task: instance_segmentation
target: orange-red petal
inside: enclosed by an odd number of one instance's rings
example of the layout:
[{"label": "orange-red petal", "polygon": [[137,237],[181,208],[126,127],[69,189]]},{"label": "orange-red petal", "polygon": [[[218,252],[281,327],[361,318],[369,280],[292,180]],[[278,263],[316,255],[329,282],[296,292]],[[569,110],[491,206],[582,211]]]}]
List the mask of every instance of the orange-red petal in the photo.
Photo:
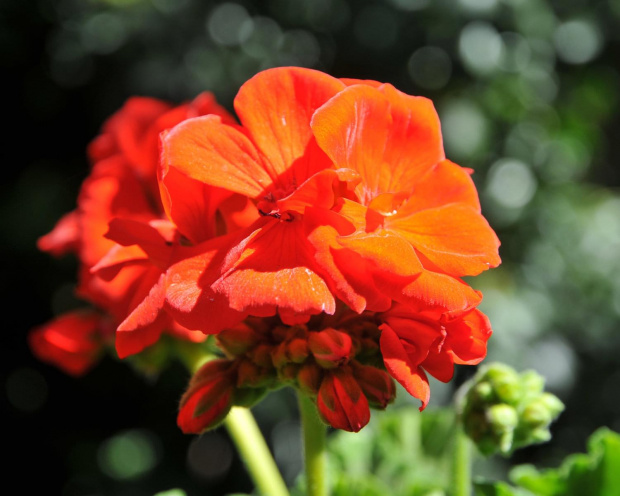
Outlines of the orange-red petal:
[{"label": "orange-red petal", "polygon": [[71,375],[80,376],[87,372],[96,362],[103,345],[98,329],[101,321],[101,316],[93,312],[75,311],[62,315],[47,323],[31,331],[28,337],[29,344],[32,351],[40,360],[54,365]]},{"label": "orange-red petal", "polygon": [[498,253],[499,240],[484,217],[469,206],[462,204],[449,204],[440,207],[419,211],[408,215],[399,213],[385,220],[385,228],[396,232],[408,241],[443,272],[455,276],[476,275],[489,268],[499,266],[500,260]]},{"label": "orange-red petal", "polygon": [[443,160],[429,170],[416,182],[413,193],[409,198],[399,209],[400,215],[426,209],[439,207],[451,203],[465,204],[480,214],[480,205],[476,188],[471,178],[471,170],[462,167],[448,160]]},{"label": "orange-red petal", "polygon": [[296,67],[285,67],[263,71],[246,82],[240,89],[235,99],[235,109],[243,125],[248,131],[257,147],[267,159],[265,163],[269,175],[277,188],[286,189],[292,185],[299,185],[320,170],[331,167],[331,163],[322,150],[317,146],[310,128],[310,121],[315,110],[344,88],[343,83],[327,74],[314,70]]},{"label": "orange-red petal", "polygon": [[186,120],[175,127],[167,133],[162,134],[162,162],[164,169],[175,168],[190,177],[208,185],[219,187],[254,198],[260,195],[273,181],[266,169],[265,161],[242,127],[223,124],[218,116],[209,115]]},{"label": "orange-red petal", "polygon": [[195,244],[208,240],[217,234],[216,211],[222,202],[233,194],[225,189],[210,186],[188,176],[165,162],[161,166],[160,172],[159,185],[163,207],[167,215],[176,225],[180,233]]},{"label": "orange-red petal", "polygon": [[408,96],[387,85],[376,88],[366,85],[354,85],[345,89],[316,111],[312,121],[312,128],[318,143],[338,167],[352,168],[360,173],[362,181],[357,190],[361,202],[368,205],[375,196],[383,193],[412,192],[417,180],[433,166],[444,158],[439,120],[431,101],[425,98]]},{"label": "orange-red petal", "polygon": [[215,291],[226,295],[232,309],[261,316],[274,314],[278,308],[287,309],[300,314],[316,314],[324,312],[332,315],[335,310],[335,299],[320,273],[314,257],[314,251],[306,236],[303,223],[299,217],[289,222],[272,219],[261,219],[257,224],[257,228],[233,251],[229,253],[222,277],[211,286]]},{"label": "orange-red petal", "polygon": [[427,377],[423,370],[411,361],[401,341],[398,336],[388,324],[381,325],[382,332],[380,342],[381,350],[386,368],[391,375],[413,396],[421,400],[422,404],[420,410],[424,409],[428,403],[430,398],[430,388]]},{"label": "orange-red petal", "polygon": [[156,280],[154,276],[159,272],[153,267],[149,274],[142,279],[140,286],[136,291],[137,303],[126,318],[118,327],[116,335],[116,349],[120,359],[140,352],[145,348],[152,345],[158,341],[164,329],[166,315],[163,310],[165,295],[165,275],[161,272]]},{"label": "orange-red petal", "polygon": [[48,252],[54,256],[60,256],[69,252],[73,252],[77,251],[79,244],[79,215],[78,211],[72,211],[63,216],[49,233],[39,238],[37,242],[38,248],[42,251]]},{"label": "orange-red petal", "polygon": [[183,259],[173,264],[166,272],[166,309],[179,324],[191,330],[199,330],[207,334],[216,333],[227,327],[235,325],[242,321],[247,314],[231,309],[226,295],[214,292],[211,288],[211,284],[220,276],[225,255],[235,243],[236,239],[229,236],[222,236],[197,246],[193,249],[196,254]]}]

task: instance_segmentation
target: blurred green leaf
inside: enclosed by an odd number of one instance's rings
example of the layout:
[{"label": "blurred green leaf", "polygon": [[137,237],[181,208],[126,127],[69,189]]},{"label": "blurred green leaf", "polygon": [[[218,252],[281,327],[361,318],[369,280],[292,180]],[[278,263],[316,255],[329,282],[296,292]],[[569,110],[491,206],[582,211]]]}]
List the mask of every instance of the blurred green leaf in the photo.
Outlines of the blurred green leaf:
[{"label": "blurred green leaf", "polygon": [[509,485],[503,482],[475,482],[475,496],[531,496],[530,492],[524,492]]},{"label": "blurred green leaf", "polygon": [[569,456],[558,469],[553,469],[538,471],[533,467],[528,465],[514,468],[510,475],[511,479],[518,485],[542,496],[576,496],[585,495],[608,496],[617,496],[620,492],[620,435],[606,428],[600,428],[590,438],[588,444],[588,453]]},{"label": "blurred green leaf", "polygon": [[386,495],[427,496],[445,496],[448,490],[451,455],[451,442],[454,426],[454,413],[449,410],[429,410],[421,414],[413,408],[400,408],[392,411],[375,414],[370,424],[358,434],[338,432],[331,437],[329,446],[330,456],[331,479],[334,483],[333,495],[338,496],[382,496]]}]

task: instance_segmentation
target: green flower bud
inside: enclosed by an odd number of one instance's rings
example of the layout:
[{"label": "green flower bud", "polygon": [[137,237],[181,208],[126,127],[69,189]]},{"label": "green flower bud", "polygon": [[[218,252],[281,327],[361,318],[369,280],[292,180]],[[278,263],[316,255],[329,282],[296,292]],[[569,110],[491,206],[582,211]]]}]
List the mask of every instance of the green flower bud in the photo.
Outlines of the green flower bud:
[{"label": "green flower bud", "polygon": [[534,429],[549,425],[553,418],[552,414],[542,401],[537,399],[528,404],[523,410],[521,416],[521,422],[531,429]]},{"label": "green flower bud", "polygon": [[513,431],[517,426],[519,422],[517,411],[512,407],[508,405],[499,403],[492,406],[487,410],[487,418],[491,425],[494,431],[498,433],[508,431]]},{"label": "green flower bud", "polygon": [[472,388],[474,393],[479,401],[484,402],[489,402],[494,398],[495,394],[493,387],[489,382],[484,381],[479,383],[473,388]]},{"label": "green flower bud", "polygon": [[460,418],[464,430],[477,446],[480,452],[485,455],[496,453],[508,455],[516,449],[530,444],[548,441],[551,436],[548,427],[564,408],[562,402],[552,394],[544,392],[544,378],[532,370],[520,374],[504,364],[490,364],[481,368],[474,378],[464,386],[465,391],[459,404]]}]

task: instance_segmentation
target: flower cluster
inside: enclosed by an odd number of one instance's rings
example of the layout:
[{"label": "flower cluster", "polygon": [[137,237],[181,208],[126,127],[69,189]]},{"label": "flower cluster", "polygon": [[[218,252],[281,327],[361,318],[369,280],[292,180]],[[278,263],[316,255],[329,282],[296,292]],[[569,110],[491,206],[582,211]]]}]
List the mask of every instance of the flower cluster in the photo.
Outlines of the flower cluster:
[{"label": "flower cluster", "polygon": [[137,353],[156,342],[164,330],[186,339],[215,333],[225,357],[208,363],[196,373],[180,403],[179,424],[185,432],[199,432],[218,423],[233,404],[251,404],[266,390],[289,383],[315,398],[323,419],[335,427],[357,431],[369,421],[369,406],[383,408],[394,398],[393,378],[426,406],[430,394],[426,372],[445,382],[451,379],[455,364],[478,364],[484,357],[491,330],[487,319],[477,308],[482,296],[462,280],[499,264],[497,237],[481,214],[477,193],[468,170],[445,159],[438,115],[429,99],[406,95],[390,85],[371,81],[341,80],[311,69],[279,68],[260,72],[241,87],[234,104],[239,123],[206,95],[178,109],[147,99],[134,99],[110,119],[89,150],[94,166],[80,193],[77,210],[66,217],[39,244],[50,253],[76,252],[81,261],[79,292],[118,324],[115,341],[120,357]]}]

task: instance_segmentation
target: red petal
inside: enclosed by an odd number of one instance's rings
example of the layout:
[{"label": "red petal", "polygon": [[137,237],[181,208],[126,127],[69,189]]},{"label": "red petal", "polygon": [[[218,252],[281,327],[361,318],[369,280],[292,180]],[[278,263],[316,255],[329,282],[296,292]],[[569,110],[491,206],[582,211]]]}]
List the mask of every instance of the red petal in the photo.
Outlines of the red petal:
[{"label": "red petal", "polygon": [[125,246],[137,245],[147,254],[151,262],[159,267],[163,270],[169,266],[173,252],[172,243],[174,239],[174,233],[170,238],[174,230],[170,231],[172,224],[164,225],[156,223],[152,225],[150,223],[128,219],[115,218],[109,222],[109,229],[105,237]]},{"label": "red petal", "polygon": [[480,303],[482,296],[480,292],[474,290],[460,279],[428,270],[423,270],[421,274],[412,282],[408,283],[403,289],[402,294],[402,302],[415,305],[420,303],[424,306],[431,307],[438,307],[445,311],[462,311],[470,309],[474,307]]},{"label": "red petal", "polygon": [[34,354],[42,361],[55,365],[70,375],[79,376],[87,372],[97,362],[103,343],[98,329],[102,318],[94,312],[85,312],[75,311],[63,315],[31,331],[28,337],[29,344]]},{"label": "red petal", "polygon": [[487,342],[492,333],[491,325],[487,316],[475,308],[474,310],[459,318],[445,324],[448,334],[447,343],[454,357],[454,363],[473,365],[480,363],[485,358],[487,350]]},{"label": "red petal", "polygon": [[153,98],[141,97],[134,97],[127,100],[123,107],[107,120],[103,127],[103,137],[107,138],[108,142],[104,144],[100,137],[89,146],[89,155],[93,161],[98,161],[120,151],[135,167],[142,168],[146,175],[152,175],[154,168],[153,160],[156,158],[155,151],[144,145],[144,141],[148,134],[149,129],[156,119],[171,108],[169,104]]},{"label": "red petal", "polygon": [[365,80],[350,78],[340,78],[340,81],[344,83],[346,86],[350,86],[358,84],[367,85],[372,87],[377,88],[383,85],[383,83],[377,81],[371,80]]},{"label": "red petal", "polygon": [[369,204],[372,199],[382,193],[411,192],[419,178],[431,167],[444,158],[439,121],[431,101],[424,98],[408,96],[385,84],[380,89],[365,85],[353,85],[341,92],[316,111],[312,121],[312,128],[318,143],[338,167],[351,168],[358,171],[362,177],[362,183],[358,188],[358,195],[364,204]]},{"label": "red petal", "polygon": [[160,171],[160,179],[159,183],[162,201],[166,214],[176,225],[181,233],[193,243],[197,244],[213,237],[217,234],[216,210],[224,200],[231,196],[230,192],[223,189],[210,186],[190,177],[176,169],[169,167],[168,163],[164,162]]},{"label": "red petal", "polygon": [[162,162],[164,169],[175,168],[190,177],[208,185],[219,187],[251,197],[257,197],[272,184],[272,178],[266,170],[266,165],[252,141],[247,137],[242,127],[223,124],[218,116],[210,115],[187,120],[178,125],[169,132],[162,135]]},{"label": "red petal", "polygon": [[80,231],[79,230],[79,215],[78,211],[72,211],[65,215],[58,221],[53,230],[38,239],[37,244],[38,248],[42,251],[48,252],[54,256],[60,256],[69,252],[73,252],[77,251],[78,247]]},{"label": "red petal", "polygon": [[430,388],[426,375],[424,371],[411,362],[405,349],[398,336],[386,323],[379,327],[382,329],[380,341],[381,350],[386,368],[391,375],[413,396],[421,400],[422,404],[420,410],[425,408],[430,398]]},{"label": "red petal", "polygon": [[301,219],[295,218],[289,222],[272,219],[261,220],[257,229],[240,244],[238,248],[229,253],[224,275],[212,285],[214,291],[227,295],[231,307],[239,311],[247,311],[254,315],[274,314],[277,308],[289,309],[297,313],[306,314],[316,314],[324,312],[332,315],[335,310],[335,303],[333,295],[320,275],[314,257],[314,250],[308,242]]},{"label": "red petal", "polygon": [[498,253],[499,241],[486,220],[471,207],[461,204],[451,204],[440,207],[421,211],[409,215],[400,213],[386,219],[385,224],[386,229],[396,232],[402,236],[442,271],[454,276],[475,275],[491,267],[496,267],[501,262]]},{"label": "red petal", "polygon": [[454,374],[454,362],[453,357],[448,353],[443,351],[438,353],[430,353],[426,359],[421,365],[422,368],[432,376],[442,382],[446,383],[450,381]]},{"label": "red petal", "polygon": [[184,259],[172,265],[166,273],[166,308],[176,321],[188,329],[199,330],[208,334],[216,333],[227,327],[235,325],[244,319],[247,314],[231,309],[226,296],[214,292],[211,288],[212,283],[220,276],[225,255],[234,244],[237,239],[229,236],[222,236],[209,241],[194,248],[198,254]]},{"label": "red petal", "polygon": [[329,276],[329,282],[333,292],[349,306],[359,313],[365,310],[383,311],[390,307],[390,298],[402,298],[402,287],[413,281],[422,268],[414,250],[405,240],[384,231],[370,233],[358,232],[350,234],[354,227],[342,216],[334,212],[307,208],[304,219],[307,224],[308,238],[316,250],[315,258],[320,266]]},{"label": "red petal", "polygon": [[354,171],[349,169],[330,170],[323,170],[315,174],[302,184],[290,195],[278,201],[277,206],[280,211],[285,211],[292,210],[303,214],[305,210],[309,206],[318,208],[331,209],[334,205],[336,198],[343,196],[348,191],[353,189],[360,179],[358,174]]},{"label": "red petal", "polygon": [[[137,290],[138,300],[139,302],[117,329],[116,338],[116,349],[120,359],[140,352],[145,348],[152,345],[159,340],[164,327],[166,316],[162,311],[164,305],[165,291],[165,276],[162,272],[154,284],[151,277],[146,276],[143,280],[142,287]],[[153,269],[151,273],[156,274],[157,269]],[[148,294],[144,295],[148,290]]]},{"label": "red petal", "polygon": [[90,269],[90,272],[107,281],[113,280],[118,274],[120,270],[129,265],[140,263],[150,264],[148,256],[143,249],[136,245],[128,246],[115,245],[101,260]]},{"label": "red petal", "polygon": [[299,185],[318,171],[331,167],[331,162],[317,146],[310,128],[310,121],[315,110],[345,87],[340,81],[319,71],[295,67],[287,67],[262,71],[244,84],[235,99],[235,109],[243,125],[249,132],[254,142],[268,161],[269,174],[277,188],[285,190],[292,185]]},{"label": "red petal", "polygon": [[452,203],[461,203],[469,206],[480,214],[480,205],[476,188],[471,178],[469,170],[461,167],[445,159],[432,168],[417,181],[415,185],[414,193],[399,210],[399,215],[405,215],[416,211],[443,206]]},{"label": "red petal", "polygon": [[80,255],[81,261],[89,267],[95,264],[107,253],[114,243],[104,237],[111,219],[118,217],[148,219],[153,219],[154,212],[143,186],[121,158],[115,157],[96,163],[91,174],[83,183],[78,200],[80,215],[81,238]]}]

